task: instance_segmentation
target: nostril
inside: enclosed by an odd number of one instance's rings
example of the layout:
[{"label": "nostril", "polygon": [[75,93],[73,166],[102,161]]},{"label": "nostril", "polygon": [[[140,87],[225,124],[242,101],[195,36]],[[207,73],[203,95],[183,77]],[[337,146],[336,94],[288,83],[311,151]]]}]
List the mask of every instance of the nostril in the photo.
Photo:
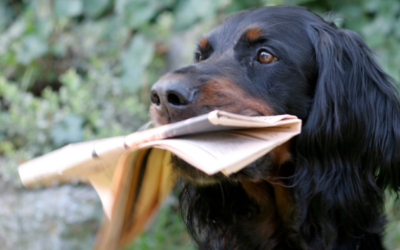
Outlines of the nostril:
[{"label": "nostril", "polygon": [[151,102],[158,106],[159,104],[160,106],[160,99],[157,93],[158,92],[153,91],[151,94]]},{"label": "nostril", "polygon": [[177,106],[185,105],[188,104],[188,100],[181,94],[177,92],[173,91],[170,91],[167,96],[167,99],[170,104]]}]

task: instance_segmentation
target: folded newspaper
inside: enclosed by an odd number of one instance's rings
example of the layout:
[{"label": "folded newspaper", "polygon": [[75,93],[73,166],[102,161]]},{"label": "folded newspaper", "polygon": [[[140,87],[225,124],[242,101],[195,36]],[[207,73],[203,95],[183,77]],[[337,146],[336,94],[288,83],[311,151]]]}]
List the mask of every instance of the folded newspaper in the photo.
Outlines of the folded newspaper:
[{"label": "folded newspaper", "polygon": [[27,187],[46,186],[79,180],[91,183],[99,195],[106,217],[99,231],[94,249],[98,250],[115,249],[133,239],[147,223],[174,185],[175,179],[170,162],[171,153],[178,156],[194,167],[210,175],[220,172],[226,175],[239,171],[244,167],[301,132],[301,121],[294,116],[288,115],[250,117],[233,114],[221,111],[214,111],[207,114],[174,123],[124,136],[73,144],[64,147],[20,165],[18,170],[22,183]]}]

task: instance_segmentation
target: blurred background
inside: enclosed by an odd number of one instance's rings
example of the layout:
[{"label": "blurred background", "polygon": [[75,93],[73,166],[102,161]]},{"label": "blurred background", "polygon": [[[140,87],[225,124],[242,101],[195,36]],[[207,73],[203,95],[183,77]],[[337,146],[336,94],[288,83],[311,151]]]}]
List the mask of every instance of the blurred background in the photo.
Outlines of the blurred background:
[{"label": "blurred background", "polygon": [[[1,249],[25,250],[90,249],[101,220],[102,212],[98,197],[90,186],[77,183],[48,189],[26,190],[22,188],[17,172],[17,166],[27,160],[73,142],[122,135],[133,132],[148,120],[149,88],[162,74],[191,62],[196,42],[205,33],[231,13],[248,8],[284,4],[305,6],[335,22],[337,26],[357,31],[376,53],[376,57],[382,67],[399,82],[400,74],[400,2],[396,0],[375,1],[371,0],[323,1],[301,0],[41,0],[0,0],[0,239]],[[128,249],[146,250],[151,249],[195,249],[179,218],[176,195],[171,195],[152,224]],[[388,249],[400,249],[400,218],[391,208],[392,199],[388,199],[389,222],[385,239]]]}]

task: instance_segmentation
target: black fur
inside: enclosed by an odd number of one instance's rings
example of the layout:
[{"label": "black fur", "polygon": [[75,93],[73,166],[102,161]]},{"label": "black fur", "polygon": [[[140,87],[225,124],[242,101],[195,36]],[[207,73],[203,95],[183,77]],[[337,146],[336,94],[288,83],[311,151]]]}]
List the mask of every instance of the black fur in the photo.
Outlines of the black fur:
[{"label": "black fur", "polygon": [[[292,140],[289,150],[291,156],[283,162],[277,162],[277,152],[270,153],[260,160],[228,178],[221,175],[213,178],[194,172],[182,161],[174,159],[179,171],[188,181],[181,196],[183,217],[193,238],[201,249],[295,249],[326,250],[384,249],[382,242],[385,221],[384,214],[384,189],[398,193],[400,186],[400,113],[399,94],[394,82],[376,63],[370,50],[355,32],[338,28],[302,7],[277,6],[247,10],[233,15],[208,34],[206,46],[199,46],[194,64],[173,72],[154,86],[152,92],[153,109],[152,120],[161,124],[172,122],[218,109],[249,115],[294,114],[303,120],[302,134]],[[236,92],[249,98],[248,102],[242,103],[217,89],[214,96],[209,87],[211,83],[220,83],[222,78],[227,80]],[[257,61],[257,52],[264,48],[280,60],[269,64],[263,64]],[[246,36],[246,31],[255,27],[262,29],[262,35],[253,40]],[[258,101],[264,107],[259,109],[253,103]],[[183,84],[189,92],[179,92]]]}]

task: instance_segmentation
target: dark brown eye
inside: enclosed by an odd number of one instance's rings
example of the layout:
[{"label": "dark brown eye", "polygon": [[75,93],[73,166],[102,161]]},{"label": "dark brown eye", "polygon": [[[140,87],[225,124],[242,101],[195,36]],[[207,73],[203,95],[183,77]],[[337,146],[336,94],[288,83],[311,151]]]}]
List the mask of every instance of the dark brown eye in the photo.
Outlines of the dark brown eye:
[{"label": "dark brown eye", "polygon": [[262,63],[268,64],[274,62],[278,60],[278,58],[277,58],[268,52],[264,50],[260,50],[258,53],[258,61]]},{"label": "dark brown eye", "polygon": [[196,62],[200,62],[204,59],[203,58],[200,52],[196,52],[195,55],[195,60]]}]

